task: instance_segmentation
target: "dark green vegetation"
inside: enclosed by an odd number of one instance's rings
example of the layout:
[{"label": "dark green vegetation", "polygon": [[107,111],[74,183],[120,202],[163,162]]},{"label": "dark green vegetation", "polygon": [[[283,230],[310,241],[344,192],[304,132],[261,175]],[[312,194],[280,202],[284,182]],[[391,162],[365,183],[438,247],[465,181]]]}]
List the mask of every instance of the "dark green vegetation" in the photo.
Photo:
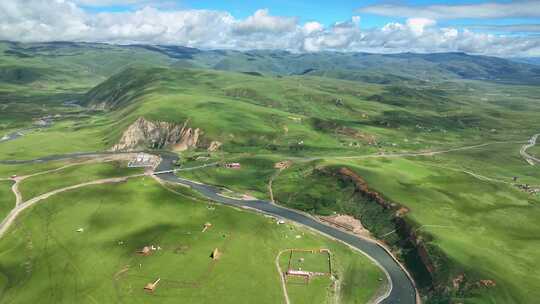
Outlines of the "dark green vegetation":
[{"label": "dark green vegetation", "polygon": [[[353,297],[343,294],[344,303],[366,302],[382,286],[378,279],[384,274],[365,257],[338,243],[294,226],[276,224],[274,220],[262,216],[217,205],[210,205],[190,197],[191,192],[183,189],[184,195],[178,195],[165,190],[152,179],[147,177],[135,179],[123,184],[94,186],[53,196],[23,214],[0,244],[0,298],[2,302],[17,303],[96,303],[177,303],[179,298],[184,303],[237,303],[242,300],[251,303],[276,303],[283,297],[275,259],[279,251],[289,247],[328,248],[335,253],[336,271],[345,284],[362,281],[364,287],[355,289]],[[144,293],[143,286],[161,277],[161,281],[153,294]],[[148,256],[140,256],[136,251],[151,245],[161,247]],[[223,253],[218,261],[213,261],[209,256],[215,247]],[[204,233],[200,230],[207,221],[213,226]],[[346,276],[349,267],[356,267],[353,277]],[[75,232],[79,228],[84,228],[84,232]]]},{"label": "dark green vegetation", "polygon": [[327,216],[336,213],[351,215],[360,220],[363,225],[378,239],[383,239],[390,244],[401,245],[399,235],[391,233],[396,227],[393,222],[395,211],[385,209],[371,199],[364,196],[358,190],[355,184],[345,179],[338,173],[339,165],[328,165],[322,162],[312,162],[314,163],[296,165],[284,172],[276,178],[273,184],[274,197],[279,202],[285,205],[314,214]]},{"label": "dark green vegetation", "polygon": [[[398,54],[394,55],[270,52],[202,51],[188,48],[155,46],[117,46],[90,44],[23,44],[1,43],[0,48],[0,129],[2,133],[29,126],[33,119],[49,114],[61,114],[50,128],[35,129],[15,141],[0,144],[0,159],[29,158],[61,153],[105,150],[117,143],[123,132],[140,117],[155,121],[173,122],[202,130],[197,147],[183,154],[182,164],[187,167],[213,162],[241,162],[240,171],[215,167],[183,172],[183,176],[268,199],[268,181],[274,176],[273,193],[279,203],[319,215],[346,213],[359,218],[375,237],[382,238],[413,272],[427,303],[535,303],[540,289],[540,273],[535,270],[540,262],[538,214],[539,198],[510,185],[514,176],[518,182],[538,186],[540,182],[538,167],[528,165],[519,155],[519,147],[538,131],[540,104],[539,67],[496,58],[470,56],[463,54]],[[345,166],[363,178],[371,188],[387,201],[410,209],[402,218],[395,218],[395,209],[385,209],[358,191],[358,186],[337,173]],[[362,262],[346,262],[341,274],[355,284],[342,285],[342,299],[366,299],[369,295],[355,295],[357,285],[368,286],[354,275],[363,269]],[[500,143],[438,155],[411,157],[364,157],[381,153],[441,151],[451,148],[495,142]],[[3,176],[57,167],[59,163],[16,166],[0,165]],[[294,165],[278,174],[273,163],[289,159]],[[209,153],[205,150],[213,140],[224,144],[217,152]],[[142,222],[138,234],[144,235],[152,230]],[[107,198],[111,193],[105,192],[91,199]],[[491,280],[496,286],[484,286],[481,280]],[[326,294],[322,288],[316,288],[311,294]],[[531,154],[540,154],[538,146],[529,150]],[[209,154],[207,160],[192,158]],[[426,264],[433,266],[431,274]]]}]

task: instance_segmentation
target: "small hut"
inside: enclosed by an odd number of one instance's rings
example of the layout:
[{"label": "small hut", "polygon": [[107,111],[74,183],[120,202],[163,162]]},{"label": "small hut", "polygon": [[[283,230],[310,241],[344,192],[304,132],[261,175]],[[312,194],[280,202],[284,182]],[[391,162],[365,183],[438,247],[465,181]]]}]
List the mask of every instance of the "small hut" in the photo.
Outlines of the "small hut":
[{"label": "small hut", "polygon": [[160,278],[158,278],[155,282],[151,283],[149,283],[144,287],[144,291],[145,290],[149,292],[154,292],[160,280]]},{"label": "small hut", "polygon": [[312,274],[311,272],[304,271],[300,269],[296,270],[289,269],[285,274],[286,275],[285,278],[287,281],[288,277],[296,277],[303,278],[305,283],[307,284],[310,281]]},{"label": "small hut", "polygon": [[219,248],[215,248],[211,254],[211,258],[214,260],[218,260],[220,258],[221,254],[221,252],[217,249]]},{"label": "small hut", "polygon": [[274,168],[279,169],[286,169],[291,166],[292,162],[290,161],[281,161],[279,162],[278,162],[274,164]]},{"label": "small hut", "polygon": [[137,252],[140,254],[146,256],[150,255],[152,250],[151,247],[147,246],[145,246],[139,251]]},{"label": "small hut", "polygon": [[231,169],[239,169],[241,168],[241,164],[239,163],[229,163],[225,164],[225,167]]},{"label": "small hut", "polygon": [[212,227],[212,224],[208,222],[204,224],[202,232],[204,232],[211,227]]}]

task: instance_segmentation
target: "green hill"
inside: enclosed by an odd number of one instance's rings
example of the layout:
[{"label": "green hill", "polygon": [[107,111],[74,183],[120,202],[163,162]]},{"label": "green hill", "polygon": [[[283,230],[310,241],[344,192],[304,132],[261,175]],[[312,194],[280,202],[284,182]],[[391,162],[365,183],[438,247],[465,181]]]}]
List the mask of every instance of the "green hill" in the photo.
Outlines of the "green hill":
[{"label": "green hill", "polygon": [[[536,121],[534,111],[539,104],[527,103],[527,90],[510,98],[503,94],[492,96],[493,88],[481,83],[447,83],[431,86],[382,85],[304,76],[265,77],[236,73],[191,69],[165,68],[129,68],[105,81],[88,92],[83,99],[86,105],[95,108],[113,110],[109,113],[117,126],[110,139],[110,145],[119,138],[120,132],[140,117],[179,124],[189,121],[190,126],[202,129],[207,142],[216,140],[226,144],[225,149],[237,149],[252,148],[290,152],[297,148],[298,142],[302,142],[302,153],[323,153],[328,149],[349,153],[368,152],[376,150],[418,150],[438,146],[451,146],[459,143],[501,139],[529,134]],[[518,123],[513,117],[520,118]]]},{"label": "green hill", "polygon": [[178,46],[142,45],[131,45],[121,46],[104,44],[67,42],[35,43],[0,42],[0,51],[4,52],[0,58],[0,65],[8,69],[19,68],[19,72],[8,77],[5,72],[0,73],[1,80],[9,82],[27,79],[35,81],[41,78],[28,77],[33,68],[46,68],[51,71],[45,79],[60,81],[75,82],[68,78],[77,75],[77,82],[96,83],[128,66],[137,65],[155,66],[155,65],[214,69],[241,72],[254,72],[271,75],[312,75],[351,80],[379,83],[428,82],[438,82],[454,79],[482,80],[506,83],[540,84],[540,69],[536,65],[487,56],[473,56],[462,53],[415,54],[411,53],[393,54],[348,53],[326,52],[297,54],[284,51],[256,50],[243,52],[230,50],[202,50]]}]

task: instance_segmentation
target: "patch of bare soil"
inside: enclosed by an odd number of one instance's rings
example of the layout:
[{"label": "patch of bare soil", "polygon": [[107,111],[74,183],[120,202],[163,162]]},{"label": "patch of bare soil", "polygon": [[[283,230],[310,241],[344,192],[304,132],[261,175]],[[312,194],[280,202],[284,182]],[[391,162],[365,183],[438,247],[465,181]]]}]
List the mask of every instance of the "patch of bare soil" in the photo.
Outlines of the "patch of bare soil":
[{"label": "patch of bare soil", "polygon": [[368,236],[370,235],[369,231],[365,229],[360,221],[352,216],[338,214],[336,215],[321,217],[319,218],[323,221],[339,228],[344,229],[355,234],[359,235]]}]

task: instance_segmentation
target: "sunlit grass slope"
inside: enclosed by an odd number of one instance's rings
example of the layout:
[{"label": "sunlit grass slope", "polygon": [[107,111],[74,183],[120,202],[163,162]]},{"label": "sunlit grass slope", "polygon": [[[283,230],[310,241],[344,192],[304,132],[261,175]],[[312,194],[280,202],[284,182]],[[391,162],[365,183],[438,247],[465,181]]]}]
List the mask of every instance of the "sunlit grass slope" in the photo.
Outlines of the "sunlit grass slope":
[{"label": "sunlit grass slope", "polygon": [[[96,87],[86,95],[86,103],[91,106],[105,107],[112,110],[109,118],[117,122],[107,138],[110,143],[118,139],[125,128],[141,115],[149,119],[182,123],[189,120],[189,125],[203,129],[205,139],[225,142],[224,148],[232,151],[253,148],[290,153],[300,150],[319,154],[329,152],[359,153],[378,151],[416,150],[493,140],[525,139],[534,129],[536,118],[533,112],[540,108],[540,103],[529,95],[538,88],[527,87],[521,93],[513,87],[498,86],[501,97],[488,95],[493,90],[489,85],[476,82],[468,84],[445,84],[435,88],[386,86],[314,77],[265,77],[234,73],[203,70],[154,68],[150,69],[130,68]],[[510,97],[504,104],[498,99]],[[459,93],[469,89],[469,94]],[[296,146],[302,141],[302,147]]]},{"label": "sunlit grass slope", "polygon": [[96,180],[117,177],[127,176],[142,173],[142,169],[128,168],[126,162],[108,162],[107,163],[79,164],[70,166],[60,170],[32,177],[27,179],[22,182],[19,188],[23,195],[23,199],[27,200],[53,190],[63,188]]},{"label": "sunlit grass slope", "polygon": [[15,205],[15,195],[12,193],[11,188],[13,182],[9,181],[0,181],[0,217],[2,218],[6,216],[9,212]]},{"label": "sunlit grass slope", "polygon": [[[94,186],[58,195],[50,198],[22,214],[0,244],[0,298],[2,302],[17,303],[37,302],[42,303],[114,303],[118,302],[141,303],[177,303],[179,298],[184,303],[277,303],[283,296],[275,260],[279,251],[288,248],[328,248],[334,252],[336,274],[344,286],[361,283],[362,288],[351,290],[343,288],[343,303],[367,302],[385,284],[378,279],[385,276],[368,258],[339,243],[327,239],[302,228],[290,225],[277,225],[275,221],[266,217],[217,205],[212,206],[185,196],[172,193],[160,187],[153,179],[144,178],[117,185]],[[162,248],[147,257],[135,253],[147,244]],[[158,278],[162,280],[153,294],[146,293],[142,287]],[[212,261],[210,255],[215,247],[223,253],[218,261]],[[203,233],[202,228],[207,221],[213,226]],[[318,302],[327,303],[325,296]],[[75,231],[84,227],[84,233]]]}]

